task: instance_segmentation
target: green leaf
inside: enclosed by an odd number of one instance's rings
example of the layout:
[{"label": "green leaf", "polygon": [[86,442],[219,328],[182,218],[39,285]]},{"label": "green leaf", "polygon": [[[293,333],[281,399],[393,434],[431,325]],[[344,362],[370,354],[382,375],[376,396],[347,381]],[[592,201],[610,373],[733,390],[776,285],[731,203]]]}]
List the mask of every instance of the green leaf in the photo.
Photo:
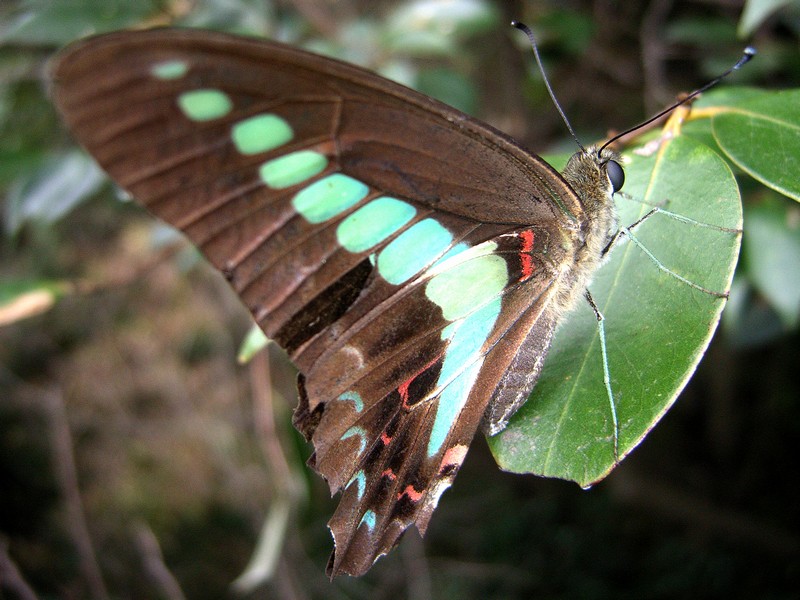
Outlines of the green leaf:
[{"label": "green leaf", "polygon": [[740,349],[760,347],[773,342],[787,334],[787,328],[776,313],[754,290],[752,284],[737,272],[731,287],[730,296],[721,320],[721,326],[725,332],[725,342],[728,347]]},{"label": "green leaf", "polygon": [[795,2],[797,0],[747,0],[738,27],[738,37],[745,38],[749,36],[772,14],[778,10]]},{"label": "green leaf", "polygon": [[698,100],[693,103],[690,118],[682,127],[682,134],[694,138],[720,153],[724,153],[714,136],[711,115],[727,110],[749,100],[763,97],[764,91],[759,89],[747,87],[723,87],[703,94]]},{"label": "green leaf", "polygon": [[17,180],[12,186],[7,198],[5,219],[8,232],[16,232],[26,221],[33,220],[48,223],[55,222],[84,200],[96,192],[106,180],[105,175],[91,158],[79,150],[74,150],[63,154],[51,157],[41,168]]},{"label": "green leaf", "polygon": [[0,25],[0,42],[24,45],[61,45],[90,34],[128,27],[156,14],[160,7],[156,0],[141,0],[135,3],[127,0],[27,0],[13,13],[5,24]]},{"label": "green leaf", "polygon": [[[610,376],[619,424],[619,458],[633,450],[673,403],[692,374],[710,340],[725,300],[694,288],[662,270],[632,240],[622,237],[613,247],[608,260],[589,287],[600,311],[604,314]],[[604,384],[602,358],[596,318],[588,303],[582,302],[569,314],[557,330],[541,376],[527,404],[514,417],[505,431],[489,440],[493,452],[502,469],[573,480],[585,487],[603,478],[615,466],[613,422],[609,399]],[[727,164],[707,147],[685,136],[663,141],[659,151],[649,156],[630,154],[625,191],[638,201],[617,198],[621,224],[632,224],[655,205],[682,217],[680,220],[658,212],[634,230],[635,237],[667,268],[710,291],[723,292],[729,288],[740,245],[741,208],[737,184]]]},{"label": "green leaf", "polygon": [[731,39],[735,37],[735,27],[731,22],[712,17],[694,16],[673,20],[666,26],[663,34],[665,39],[671,44],[698,45],[702,47],[708,47],[708,45],[729,43]]},{"label": "green leaf", "polygon": [[478,107],[478,97],[476,89],[470,79],[451,69],[445,68],[424,70],[420,72],[416,82],[415,88],[424,93],[459,109],[468,114],[476,114]]},{"label": "green leaf", "polygon": [[[597,24],[590,14],[580,12],[569,6],[560,6],[553,4],[548,10],[529,23],[534,29],[540,46],[555,46],[572,56],[586,53],[596,34]],[[520,44],[520,48],[527,49],[527,43],[515,35],[516,43]]]},{"label": "green leaf", "polygon": [[28,318],[32,317],[47,311],[54,305],[56,301],[71,291],[71,287],[68,283],[50,280],[29,280],[12,280],[0,281],[0,326],[7,325]]},{"label": "green leaf", "polygon": [[732,110],[723,111],[712,118],[713,134],[719,145],[736,165],[764,185],[796,200],[800,201],[800,104],[800,89],[777,92],[767,92],[739,103]]},{"label": "green leaf", "polygon": [[429,52],[437,53],[443,44],[449,44],[452,37],[467,37],[483,33],[496,27],[499,21],[500,14],[493,5],[485,0],[452,0],[445,2],[434,0],[417,0],[413,2],[401,4],[386,20],[389,37],[397,46],[391,46],[395,49],[422,54]]},{"label": "green leaf", "polygon": [[436,31],[422,30],[409,30],[402,35],[398,34],[387,37],[386,46],[390,53],[402,53],[409,56],[426,57],[450,57],[457,52],[454,38],[444,36]]},{"label": "green leaf", "polygon": [[794,327],[800,320],[800,209],[795,205],[788,205],[778,197],[771,196],[758,203],[749,207],[746,213],[746,226],[743,245],[748,277],[755,287],[767,300],[788,327]]},{"label": "green leaf", "polygon": [[241,344],[239,350],[237,357],[237,361],[241,364],[245,364],[251,361],[253,357],[271,342],[266,336],[258,325],[253,324]]}]

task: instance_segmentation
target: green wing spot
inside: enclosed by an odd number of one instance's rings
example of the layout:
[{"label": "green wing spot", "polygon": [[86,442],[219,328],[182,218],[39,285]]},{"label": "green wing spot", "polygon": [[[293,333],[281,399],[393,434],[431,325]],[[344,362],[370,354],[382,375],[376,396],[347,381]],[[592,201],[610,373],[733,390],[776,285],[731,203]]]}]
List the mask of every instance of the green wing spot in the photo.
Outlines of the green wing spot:
[{"label": "green wing spot", "polygon": [[378,255],[377,262],[379,273],[391,284],[398,285],[406,281],[432,263],[447,250],[452,242],[452,234],[433,218],[427,218],[415,224],[387,245]]},{"label": "green wing spot", "polygon": [[444,270],[433,277],[426,286],[426,296],[441,308],[444,318],[452,323],[442,330],[442,339],[449,341],[437,383],[443,389],[436,405],[436,412],[427,449],[428,456],[433,456],[441,450],[453,425],[463,410],[483,363],[483,347],[492,332],[501,309],[501,293],[509,281],[505,259],[492,253],[498,247],[493,241],[459,252],[471,254],[464,261]]},{"label": "green wing spot", "polygon": [[291,153],[269,161],[261,165],[259,172],[261,178],[266,185],[274,189],[281,189],[293,186],[318,174],[327,167],[328,162],[326,156],[314,151],[304,150]]},{"label": "green wing spot", "polygon": [[250,155],[268,151],[278,147],[290,141],[294,136],[294,132],[285,119],[273,114],[260,114],[238,122],[232,128],[232,139],[238,151],[243,154]]},{"label": "green wing spot", "polygon": [[501,300],[499,296],[491,300],[484,306],[457,323],[453,323],[442,331],[442,337],[449,341],[437,383],[444,387],[436,405],[434,421],[427,449],[428,456],[433,456],[441,450],[451,429],[463,410],[483,364],[484,357],[482,350],[495,325],[501,309]]},{"label": "green wing spot", "polygon": [[339,438],[343,441],[351,437],[357,437],[359,441],[359,448],[358,457],[365,451],[367,440],[367,433],[362,427],[358,426],[352,426]]},{"label": "green wing spot", "polygon": [[508,281],[506,262],[502,257],[489,253],[471,258],[452,267],[433,277],[426,286],[426,297],[441,307],[445,320],[454,321],[470,313],[501,293]]},{"label": "green wing spot", "polygon": [[353,403],[354,408],[356,412],[361,412],[364,407],[363,400],[361,396],[358,392],[351,391],[347,391],[339,396],[337,399],[338,401],[345,402],[349,401]]},{"label": "green wing spot", "polygon": [[185,116],[194,121],[207,121],[216,119],[227,115],[232,109],[232,103],[229,97],[223,91],[212,89],[199,89],[182,93],[178,98],[178,104]]},{"label": "green wing spot", "polygon": [[170,60],[168,61],[162,62],[153,66],[150,71],[153,76],[159,79],[166,80],[172,80],[182,78],[188,71],[188,65],[185,61],[179,60]]},{"label": "green wing spot", "polygon": [[317,224],[328,220],[342,213],[362,200],[369,193],[369,186],[355,179],[340,173],[336,173],[319,180],[297,193],[292,200],[293,208],[311,223]]},{"label": "green wing spot", "polygon": [[460,242],[454,246],[445,254],[434,263],[433,267],[436,267],[441,264],[445,262],[451,258],[465,251],[469,250],[469,246],[465,242]]},{"label": "green wing spot", "polygon": [[401,228],[413,218],[417,210],[410,204],[392,197],[384,196],[373,200],[350,215],[341,222],[337,229],[337,238],[340,244],[349,251],[355,253],[362,252],[380,243]]},{"label": "green wing spot", "polygon": [[374,530],[376,523],[376,513],[370,509],[365,512],[360,521],[358,527],[365,523],[369,530]]},{"label": "green wing spot", "polygon": [[354,483],[358,483],[358,488],[357,494],[359,501],[363,496],[364,491],[366,484],[366,477],[365,473],[363,469],[356,472],[348,483],[344,488],[348,488]]}]

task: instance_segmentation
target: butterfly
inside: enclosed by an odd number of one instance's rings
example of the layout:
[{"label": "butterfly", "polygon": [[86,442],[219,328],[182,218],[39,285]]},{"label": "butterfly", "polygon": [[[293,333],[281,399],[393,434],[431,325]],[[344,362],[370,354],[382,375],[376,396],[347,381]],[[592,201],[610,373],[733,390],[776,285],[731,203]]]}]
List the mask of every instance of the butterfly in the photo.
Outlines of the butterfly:
[{"label": "butterfly", "polygon": [[497,434],[528,397],[538,377],[557,323],[579,301],[619,227],[612,197],[625,180],[616,153],[592,146],[576,153],[561,173],[502,133],[439,102],[362,69],[277,43],[204,31],[161,29],[108,34],[80,41],[61,52],[52,69],[53,97],[66,125],[108,174],[154,215],[182,231],[224,275],[266,335],[283,347],[299,370],[299,402],[292,421],[315,448],[309,463],[342,498],[329,524],[335,542],[327,573],[361,575],[393,548],[411,524],[424,534],[442,493],[451,485],[478,428]]}]

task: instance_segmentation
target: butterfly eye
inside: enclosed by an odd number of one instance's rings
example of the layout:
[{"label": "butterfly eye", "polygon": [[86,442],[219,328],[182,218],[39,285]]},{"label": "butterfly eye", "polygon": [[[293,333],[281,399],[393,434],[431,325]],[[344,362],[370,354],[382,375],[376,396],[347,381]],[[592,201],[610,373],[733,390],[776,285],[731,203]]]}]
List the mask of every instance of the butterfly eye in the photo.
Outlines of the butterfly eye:
[{"label": "butterfly eye", "polygon": [[617,192],[623,187],[625,180],[624,170],[618,162],[614,160],[609,160],[606,164],[606,172],[612,186],[613,192]]}]

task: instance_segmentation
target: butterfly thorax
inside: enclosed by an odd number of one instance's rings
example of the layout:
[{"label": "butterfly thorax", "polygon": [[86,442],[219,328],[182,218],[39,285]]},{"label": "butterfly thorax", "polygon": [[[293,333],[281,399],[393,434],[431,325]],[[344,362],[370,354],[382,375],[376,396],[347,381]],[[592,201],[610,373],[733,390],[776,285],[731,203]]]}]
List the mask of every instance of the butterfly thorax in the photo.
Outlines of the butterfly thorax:
[{"label": "butterfly thorax", "polygon": [[578,196],[584,210],[579,233],[574,240],[575,260],[562,275],[563,286],[555,300],[555,309],[560,313],[570,310],[589,284],[593,275],[604,259],[604,251],[617,231],[618,226],[616,209],[612,196],[614,189],[607,173],[606,166],[610,160],[619,160],[619,156],[608,148],[598,152],[597,146],[591,146],[576,153],[572,156],[561,174]]}]

